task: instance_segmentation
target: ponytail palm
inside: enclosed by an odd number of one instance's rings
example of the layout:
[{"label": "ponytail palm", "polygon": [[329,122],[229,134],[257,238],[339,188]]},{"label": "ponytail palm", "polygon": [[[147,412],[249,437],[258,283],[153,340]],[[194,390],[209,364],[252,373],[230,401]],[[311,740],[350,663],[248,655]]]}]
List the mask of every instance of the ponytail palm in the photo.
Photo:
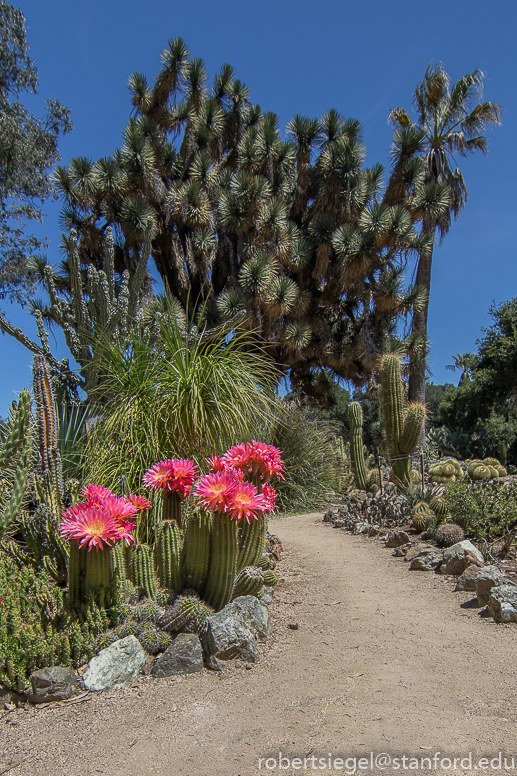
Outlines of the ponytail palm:
[{"label": "ponytail palm", "polygon": [[219,329],[208,333],[189,323],[182,329],[176,320],[163,317],[157,337],[137,336],[123,352],[114,345],[106,345],[102,356],[106,377],[104,396],[109,396],[94,430],[89,446],[89,479],[112,487],[119,486],[121,475],[125,478],[130,490],[137,490],[141,483],[141,474],[157,460],[173,457],[191,457],[201,460],[212,453],[220,452],[238,441],[253,438],[257,418],[270,416],[273,405],[272,391],[279,377],[272,363],[255,345],[252,351],[250,338]]}]

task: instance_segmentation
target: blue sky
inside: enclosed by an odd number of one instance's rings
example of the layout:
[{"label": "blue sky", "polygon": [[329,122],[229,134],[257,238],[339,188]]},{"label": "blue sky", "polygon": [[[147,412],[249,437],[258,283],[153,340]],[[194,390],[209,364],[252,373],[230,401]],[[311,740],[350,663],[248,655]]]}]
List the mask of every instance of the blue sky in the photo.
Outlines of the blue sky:
[{"label": "blue sky", "polygon": [[[60,145],[64,164],[73,156],[96,158],[110,154],[118,145],[131,108],[125,82],[133,71],[145,72],[151,82],[160,68],[160,53],[169,38],[183,36],[193,55],[204,59],[211,78],[225,61],[234,66],[237,76],[250,86],[252,101],[279,114],[282,128],[297,113],[317,117],[332,107],[362,122],[369,163],[379,162],[388,167],[391,130],[386,121],[390,108],[400,105],[410,110],[413,92],[430,61],[442,61],[453,81],[478,66],[486,73],[485,98],[500,103],[504,109],[502,126],[489,130],[490,153],[459,161],[469,192],[469,202],[434,257],[428,333],[433,346],[430,361],[434,382],[455,381],[455,375],[445,369],[454,353],[474,350],[482,328],[490,325],[489,306],[517,295],[517,270],[513,238],[517,193],[512,176],[517,172],[517,48],[515,44],[517,5],[514,0],[500,0],[490,5],[480,0],[436,0],[432,4],[403,0],[322,0],[310,4],[304,0],[262,0],[258,3],[229,0],[188,2],[119,0],[22,0],[18,4],[27,19],[30,54],[39,72],[39,98],[55,97],[71,109],[75,129]],[[6,335],[0,337],[0,358],[5,370],[0,383],[0,415],[4,415],[16,392],[30,384],[30,353]],[[49,260],[59,262],[59,204],[47,205],[43,232],[50,240]],[[35,324],[22,310],[3,304],[9,318],[31,335]],[[58,356],[66,355],[61,343],[56,343]]]}]

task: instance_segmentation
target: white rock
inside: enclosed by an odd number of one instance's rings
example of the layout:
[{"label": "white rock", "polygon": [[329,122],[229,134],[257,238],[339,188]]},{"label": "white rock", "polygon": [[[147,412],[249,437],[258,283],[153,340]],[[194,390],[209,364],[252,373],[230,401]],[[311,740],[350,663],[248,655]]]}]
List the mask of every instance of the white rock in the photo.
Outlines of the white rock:
[{"label": "white rock", "polygon": [[105,649],[101,650],[99,654],[91,659],[83,676],[83,682],[86,689],[97,691],[123,688],[131,683],[136,677],[146,661],[148,655],[135,636],[131,635],[123,639],[117,641]]}]

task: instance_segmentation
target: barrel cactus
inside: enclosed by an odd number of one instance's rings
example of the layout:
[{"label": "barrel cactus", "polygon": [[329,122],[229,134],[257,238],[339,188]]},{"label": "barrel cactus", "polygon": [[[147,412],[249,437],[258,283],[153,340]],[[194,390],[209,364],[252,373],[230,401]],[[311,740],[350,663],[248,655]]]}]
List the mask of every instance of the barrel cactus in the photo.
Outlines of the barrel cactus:
[{"label": "barrel cactus", "polygon": [[463,529],[458,525],[454,523],[446,523],[438,527],[435,537],[436,542],[439,547],[449,547],[463,540],[465,536]]},{"label": "barrel cactus", "polygon": [[231,600],[241,596],[246,596],[250,595],[255,596],[260,592],[265,582],[265,574],[268,572],[263,572],[258,566],[251,566],[245,568],[237,574],[234,583],[231,596]]}]

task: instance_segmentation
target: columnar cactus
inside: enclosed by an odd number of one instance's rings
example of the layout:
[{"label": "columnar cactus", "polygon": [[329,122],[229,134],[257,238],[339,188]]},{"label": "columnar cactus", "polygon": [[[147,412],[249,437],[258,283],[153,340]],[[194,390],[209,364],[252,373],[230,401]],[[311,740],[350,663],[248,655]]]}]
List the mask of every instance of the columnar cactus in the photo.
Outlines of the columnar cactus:
[{"label": "columnar cactus", "polygon": [[14,469],[14,476],[11,486],[10,496],[0,516],[0,538],[16,516],[21,506],[27,483],[31,442],[29,430],[31,398],[29,391],[23,390],[20,394],[18,402],[11,412],[11,417],[9,418],[7,435],[0,449],[0,470]]},{"label": "columnar cactus", "polygon": [[182,563],[182,558],[183,536],[175,520],[160,522],[157,527],[157,537],[154,549],[154,553],[156,561],[156,566],[161,587],[169,589],[173,591],[178,595],[181,591],[183,586]]},{"label": "columnar cactus", "polygon": [[154,596],[157,590],[157,586],[153,554],[152,550],[148,545],[142,544],[134,547],[131,555],[132,575],[132,579],[135,586],[141,593],[150,598]]},{"label": "columnar cactus", "polygon": [[208,571],[210,551],[211,517],[207,511],[198,508],[189,516],[185,530],[184,555],[183,575],[184,587],[192,589],[201,594],[207,577]]},{"label": "columnar cactus", "polygon": [[265,522],[263,518],[253,519],[249,522],[243,522],[240,529],[239,538],[239,551],[237,563],[237,573],[249,566],[255,566],[263,553],[265,542]]},{"label": "columnar cactus", "polygon": [[229,518],[229,514],[214,512],[212,530],[211,556],[207,581],[204,593],[204,598],[217,612],[229,602],[237,567],[238,535],[238,522]]},{"label": "columnar cactus", "polygon": [[417,402],[409,405],[405,411],[402,385],[400,361],[397,355],[390,353],[383,357],[381,378],[383,418],[394,479],[408,486],[411,481],[411,465],[410,454],[415,450],[421,434],[426,414],[425,406]]},{"label": "columnar cactus", "polygon": [[366,490],[368,483],[368,477],[365,464],[363,452],[363,441],[362,437],[363,417],[362,409],[359,402],[351,402],[348,408],[348,417],[350,433],[350,458],[352,471],[356,487],[362,490]]}]

